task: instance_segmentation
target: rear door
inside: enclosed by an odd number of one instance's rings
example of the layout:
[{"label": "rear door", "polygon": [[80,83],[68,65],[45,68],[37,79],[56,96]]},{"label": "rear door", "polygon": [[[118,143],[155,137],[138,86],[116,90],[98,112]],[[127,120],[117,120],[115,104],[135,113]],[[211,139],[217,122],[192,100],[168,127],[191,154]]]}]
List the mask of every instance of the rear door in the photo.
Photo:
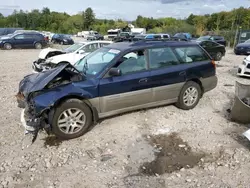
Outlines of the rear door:
[{"label": "rear door", "polygon": [[182,65],[172,49],[169,47],[164,47],[160,48],[148,49],[149,56],[149,60],[150,76],[151,81],[150,83],[152,88],[153,100],[155,102],[173,102],[177,101],[177,98],[183,85],[184,85],[186,78],[186,67]]},{"label": "rear door", "polygon": [[37,39],[39,41],[38,37],[40,37],[38,35],[34,34],[25,34],[24,36],[26,43],[26,47],[30,47],[28,48],[34,47],[34,44]]},{"label": "rear door", "polygon": [[197,79],[201,81],[206,78],[210,77],[215,76],[216,72],[215,66],[210,58],[202,48],[198,45],[194,45],[190,46],[182,46],[173,48],[180,60],[182,65],[182,68],[185,69],[186,79],[188,80],[193,79]]}]

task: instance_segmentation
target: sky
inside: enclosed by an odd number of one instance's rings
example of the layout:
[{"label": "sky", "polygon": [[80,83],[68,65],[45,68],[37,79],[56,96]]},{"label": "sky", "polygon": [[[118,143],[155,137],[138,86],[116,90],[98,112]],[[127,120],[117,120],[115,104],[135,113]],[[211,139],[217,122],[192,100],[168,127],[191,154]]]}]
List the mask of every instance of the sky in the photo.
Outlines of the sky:
[{"label": "sky", "polygon": [[94,11],[97,18],[115,19],[134,20],[139,15],[147,17],[155,17],[153,18],[165,17],[184,18],[189,16],[192,13],[197,15],[210,14],[216,12],[224,11],[228,11],[238,7],[242,6],[247,8],[250,7],[250,0],[7,0],[0,0],[0,12],[5,16],[13,12],[13,9],[20,9],[29,11],[33,9],[42,9],[43,7],[47,7],[53,11],[66,12],[72,15],[84,10],[88,7],[91,7]]}]

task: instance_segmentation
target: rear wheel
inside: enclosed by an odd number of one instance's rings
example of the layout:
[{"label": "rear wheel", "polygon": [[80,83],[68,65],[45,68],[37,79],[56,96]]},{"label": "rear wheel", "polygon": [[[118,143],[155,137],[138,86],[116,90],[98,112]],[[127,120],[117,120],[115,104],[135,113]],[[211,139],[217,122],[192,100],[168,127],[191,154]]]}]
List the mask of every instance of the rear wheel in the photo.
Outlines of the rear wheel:
[{"label": "rear wheel", "polygon": [[216,61],[220,61],[222,58],[222,53],[221,52],[217,52],[216,55],[215,59]]},{"label": "rear wheel", "polygon": [[62,41],[59,43],[62,45],[65,43]]},{"label": "rear wheel", "polygon": [[13,49],[12,48],[12,45],[9,43],[5,43],[4,45],[4,49],[9,50]]},{"label": "rear wheel", "polygon": [[35,46],[36,49],[41,49],[42,48],[42,44],[40,43],[36,43]]},{"label": "rear wheel", "polygon": [[92,124],[92,114],[90,109],[85,103],[80,100],[76,99],[69,99],[56,108],[55,111],[52,122],[52,130],[55,135],[60,138],[65,139],[71,139],[76,138],[81,136],[88,131],[88,129]]},{"label": "rear wheel", "polygon": [[202,94],[200,85],[195,82],[191,81],[188,81],[183,87],[178,98],[178,101],[176,105],[179,108],[185,110],[189,110],[194,108],[198,103],[201,97],[201,93]]}]

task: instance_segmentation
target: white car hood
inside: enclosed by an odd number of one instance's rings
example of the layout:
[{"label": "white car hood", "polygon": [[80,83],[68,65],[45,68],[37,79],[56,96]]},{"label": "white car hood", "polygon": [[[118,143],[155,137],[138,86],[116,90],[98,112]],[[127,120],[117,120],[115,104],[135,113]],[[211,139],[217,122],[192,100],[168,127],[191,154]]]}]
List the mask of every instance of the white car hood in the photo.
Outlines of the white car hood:
[{"label": "white car hood", "polygon": [[246,57],[246,60],[250,62],[250,55]]},{"label": "white car hood", "polygon": [[51,62],[49,63],[57,64],[61,62],[68,62],[72,64],[73,65],[78,61],[90,53],[78,54],[73,53],[69,53],[67,54],[63,54],[55,56],[52,57],[48,59]]},{"label": "white car hood", "polygon": [[62,52],[62,50],[51,48],[46,48],[42,50],[41,50],[38,57],[41,59],[45,59],[48,53],[53,52],[57,52],[55,51]]}]

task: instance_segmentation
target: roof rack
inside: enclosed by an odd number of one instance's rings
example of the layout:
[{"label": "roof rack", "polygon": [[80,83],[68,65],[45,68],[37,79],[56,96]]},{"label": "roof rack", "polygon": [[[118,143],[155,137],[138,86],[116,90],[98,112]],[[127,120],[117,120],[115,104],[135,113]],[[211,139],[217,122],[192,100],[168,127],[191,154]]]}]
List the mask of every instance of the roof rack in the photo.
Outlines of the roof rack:
[{"label": "roof rack", "polygon": [[162,38],[158,39],[157,38],[151,39],[138,39],[136,40],[132,39],[129,41],[134,42],[146,42],[150,41],[148,42],[155,41],[160,41],[164,42],[169,41],[189,41],[186,39],[181,38],[177,38],[171,37],[173,38],[160,39]]}]

